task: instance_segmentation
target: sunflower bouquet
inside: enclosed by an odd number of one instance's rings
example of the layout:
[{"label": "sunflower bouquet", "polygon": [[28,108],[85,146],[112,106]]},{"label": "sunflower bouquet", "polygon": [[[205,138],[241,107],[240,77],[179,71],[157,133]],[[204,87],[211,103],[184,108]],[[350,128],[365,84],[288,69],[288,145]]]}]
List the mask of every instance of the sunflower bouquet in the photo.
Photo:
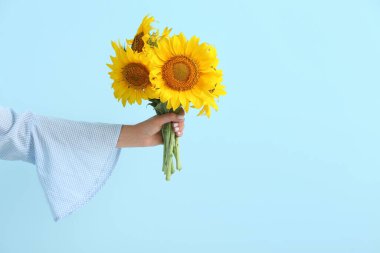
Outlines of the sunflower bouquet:
[{"label": "sunflower bouquet", "polygon": [[[114,96],[125,107],[127,102],[131,105],[135,103],[141,105],[142,100],[147,100],[158,115],[172,112],[179,113],[182,109],[188,113],[190,107],[199,110],[198,116],[203,115],[210,117],[212,108],[218,110],[217,102],[220,96],[226,94],[225,87],[222,83],[222,71],[217,68],[218,62],[216,48],[204,42],[200,44],[200,39],[195,36],[187,39],[183,33],[170,35],[172,29],[165,27],[162,33],[151,25],[155,18],[145,15],[133,39],[127,40],[125,44],[111,42],[116,55],[111,57],[112,64],[106,64],[112,71],[108,73],[113,81]],[[169,122],[163,126],[162,131],[164,146],[162,170],[168,182],[175,170],[180,171],[182,167],[179,152],[179,141]],[[177,163],[174,167],[174,158]]]}]

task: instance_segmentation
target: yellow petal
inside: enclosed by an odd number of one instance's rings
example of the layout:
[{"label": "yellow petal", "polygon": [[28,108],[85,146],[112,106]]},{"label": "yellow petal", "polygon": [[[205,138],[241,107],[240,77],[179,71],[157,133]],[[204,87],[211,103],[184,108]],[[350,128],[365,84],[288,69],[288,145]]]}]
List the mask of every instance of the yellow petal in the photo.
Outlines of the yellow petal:
[{"label": "yellow petal", "polygon": [[180,106],[180,102],[177,91],[174,95],[173,93],[172,100],[171,99],[172,103],[173,110],[175,110]]}]

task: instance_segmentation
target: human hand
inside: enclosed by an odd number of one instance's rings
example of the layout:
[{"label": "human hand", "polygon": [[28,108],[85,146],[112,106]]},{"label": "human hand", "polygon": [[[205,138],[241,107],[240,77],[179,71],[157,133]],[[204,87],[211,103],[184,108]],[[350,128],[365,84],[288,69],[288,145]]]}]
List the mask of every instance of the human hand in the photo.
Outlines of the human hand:
[{"label": "human hand", "polygon": [[162,144],[163,142],[161,130],[163,125],[167,123],[171,122],[173,129],[175,132],[177,137],[181,137],[183,135],[184,123],[184,111],[182,110],[181,114],[169,113],[152,117],[147,120],[142,122],[135,125],[123,125],[120,134],[117,145],[118,148],[129,147],[143,147],[154,146]]}]

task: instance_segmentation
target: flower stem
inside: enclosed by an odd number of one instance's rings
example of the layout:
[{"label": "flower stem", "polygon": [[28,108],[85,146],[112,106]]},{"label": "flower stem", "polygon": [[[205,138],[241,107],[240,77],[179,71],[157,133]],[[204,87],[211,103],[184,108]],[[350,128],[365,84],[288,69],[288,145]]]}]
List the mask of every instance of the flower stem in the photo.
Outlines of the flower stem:
[{"label": "flower stem", "polygon": [[[163,139],[164,148],[163,153],[163,158],[162,171],[164,172],[166,181],[170,181],[171,176],[176,170],[180,171],[182,168],[179,155],[179,139],[176,135],[172,127],[171,123],[167,123],[163,125],[161,132]],[[171,112],[179,113],[180,109],[179,107],[175,112],[171,109],[167,109],[166,103],[162,103],[156,99],[152,99],[150,104],[155,110],[158,116],[160,115]],[[174,167],[174,163],[173,159],[177,160],[176,161],[176,167]]]},{"label": "flower stem", "polygon": [[176,168],[179,172],[180,170],[181,172],[182,166],[180,159],[179,152],[180,154],[179,147],[179,138],[177,137],[175,137],[175,146],[173,151],[176,161]]},{"label": "flower stem", "polygon": [[166,176],[166,180],[169,181],[172,173],[171,174],[172,153],[173,145],[171,135],[171,131],[172,131],[171,127],[171,123],[166,123],[164,126],[165,131],[164,132],[164,152],[165,154],[163,163],[165,167],[165,168],[164,172]]}]

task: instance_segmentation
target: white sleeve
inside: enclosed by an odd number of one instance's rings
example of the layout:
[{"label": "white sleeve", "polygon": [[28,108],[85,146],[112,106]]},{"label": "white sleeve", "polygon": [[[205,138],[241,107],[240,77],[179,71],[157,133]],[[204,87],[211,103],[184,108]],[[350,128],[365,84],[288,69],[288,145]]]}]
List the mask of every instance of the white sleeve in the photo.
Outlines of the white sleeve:
[{"label": "white sleeve", "polygon": [[107,180],[116,165],[121,149],[116,147],[122,125],[118,124],[92,123],[68,120],[38,115],[28,112],[17,114],[13,110],[0,107],[0,159],[13,160],[22,160],[36,165],[39,179],[44,191],[55,221],[68,215],[89,201],[100,189]]},{"label": "white sleeve", "polygon": [[34,156],[31,143],[31,125],[33,121],[33,114],[30,112],[25,112],[21,114],[16,114],[12,109],[0,107],[0,159],[9,160],[20,160],[32,163],[34,163]]}]

